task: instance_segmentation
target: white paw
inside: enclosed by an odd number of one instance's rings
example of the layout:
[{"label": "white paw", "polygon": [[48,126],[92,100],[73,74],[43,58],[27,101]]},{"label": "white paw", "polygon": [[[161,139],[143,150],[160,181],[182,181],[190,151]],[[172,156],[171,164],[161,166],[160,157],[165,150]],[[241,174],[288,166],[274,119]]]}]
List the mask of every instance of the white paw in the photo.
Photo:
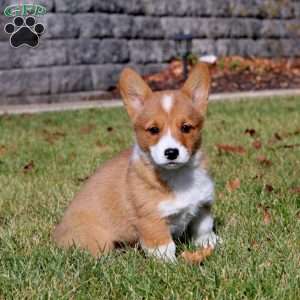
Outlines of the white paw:
[{"label": "white paw", "polygon": [[196,239],[195,238],[194,244],[197,246],[203,247],[205,248],[210,247],[215,248],[217,244],[221,244],[222,243],[222,239],[213,232],[209,232],[211,233],[204,234],[200,236]]},{"label": "white paw", "polygon": [[176,258],[175,254],[176,250],[176,247],[174,242],[171,242],[171,243],[154,248],[150,248],[144,247],[143,248],[145,252],[148,256],[152,256],[165,261],[172,262],[176,262]]}]

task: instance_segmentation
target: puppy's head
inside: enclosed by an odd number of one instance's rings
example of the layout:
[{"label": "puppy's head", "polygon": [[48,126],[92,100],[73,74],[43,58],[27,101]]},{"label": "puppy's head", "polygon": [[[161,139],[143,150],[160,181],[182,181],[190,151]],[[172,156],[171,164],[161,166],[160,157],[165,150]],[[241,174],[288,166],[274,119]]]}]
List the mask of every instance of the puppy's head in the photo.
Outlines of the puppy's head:
[{"label": "puppy's head", "polygon": [[186,82],[180,90],[174,91],[152,92],[150,88],[140,76],[136,72],[131,69],[127,68],[121,73],[119,85],[121,94],[128,113],[133,123],[136,134],[137,141],[142,151],[148,154],[154,164],[162,168],[169,169],[176,169],[188,163],[201,144],[201,131],[207,108],[210,85],[210,76],[208,68],[205,64],[199,64],[195,66]]}]

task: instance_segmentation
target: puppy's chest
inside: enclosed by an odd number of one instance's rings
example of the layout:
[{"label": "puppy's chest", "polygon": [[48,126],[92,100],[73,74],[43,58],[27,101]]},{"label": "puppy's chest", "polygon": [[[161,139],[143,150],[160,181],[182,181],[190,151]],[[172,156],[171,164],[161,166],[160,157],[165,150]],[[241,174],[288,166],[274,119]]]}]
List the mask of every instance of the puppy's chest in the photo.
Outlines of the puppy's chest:
[{"label": "puppy's chest", "polygon": [[171,198],[164,201],[161,201],[158,208],[161,216],[167,218],[171,232],[176,235],[183,233],[190,222],[198,213],[203,205],[211,204],[213,201],[213,194],[214,190],[213,183],[211,179],[203,169],[188,169],[186,170],[182,170],[178,174],[172,175],[165,175],[164,178],[171,189],[173,194]]}]

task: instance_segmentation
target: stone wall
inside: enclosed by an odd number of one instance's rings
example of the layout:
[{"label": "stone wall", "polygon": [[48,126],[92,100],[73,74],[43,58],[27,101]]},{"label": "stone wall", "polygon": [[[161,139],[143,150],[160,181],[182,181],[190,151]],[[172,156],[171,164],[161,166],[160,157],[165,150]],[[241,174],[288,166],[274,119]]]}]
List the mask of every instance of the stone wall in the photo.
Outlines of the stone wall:
[{"label": "stone wall", "polygon": [[[188,33],[193,35],[193,53],[197,55],[209,54],[272,57],[289,57],[300,56],[300,0],[127,0],[36,0],[35,2],[46,5],[48,11],[46,15],[37,19],[46,26],[46,32],[41,39],[40,44],[37,48],[21,47],[15,50],[9,46],[9,37],[3,30],[4,25],[11,20],[3,15],[0,18],[0,103],[52,102],[70,99],[64,94],[80,92],[90,92],[109,89],[116,83],[120,70],[126,65],[131,65],[144,74],[157,71],[173,57],[179,54],[174,37],[177,33]],[[10,0],[0,0],[1,12],[9,4]]]}]

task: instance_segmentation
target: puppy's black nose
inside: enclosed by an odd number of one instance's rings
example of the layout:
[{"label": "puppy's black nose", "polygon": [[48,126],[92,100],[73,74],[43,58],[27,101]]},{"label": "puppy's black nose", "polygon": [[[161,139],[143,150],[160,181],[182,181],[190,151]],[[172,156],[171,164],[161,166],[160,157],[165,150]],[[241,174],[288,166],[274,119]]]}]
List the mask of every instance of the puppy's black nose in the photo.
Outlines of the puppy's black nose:
[{"label": "puppy's black nose", "polygon": [[164,153],[168,160],[174,160],[178,157],[179,153],[179,150],[176,148],[169,148],[167,149],[166,149]]}]

